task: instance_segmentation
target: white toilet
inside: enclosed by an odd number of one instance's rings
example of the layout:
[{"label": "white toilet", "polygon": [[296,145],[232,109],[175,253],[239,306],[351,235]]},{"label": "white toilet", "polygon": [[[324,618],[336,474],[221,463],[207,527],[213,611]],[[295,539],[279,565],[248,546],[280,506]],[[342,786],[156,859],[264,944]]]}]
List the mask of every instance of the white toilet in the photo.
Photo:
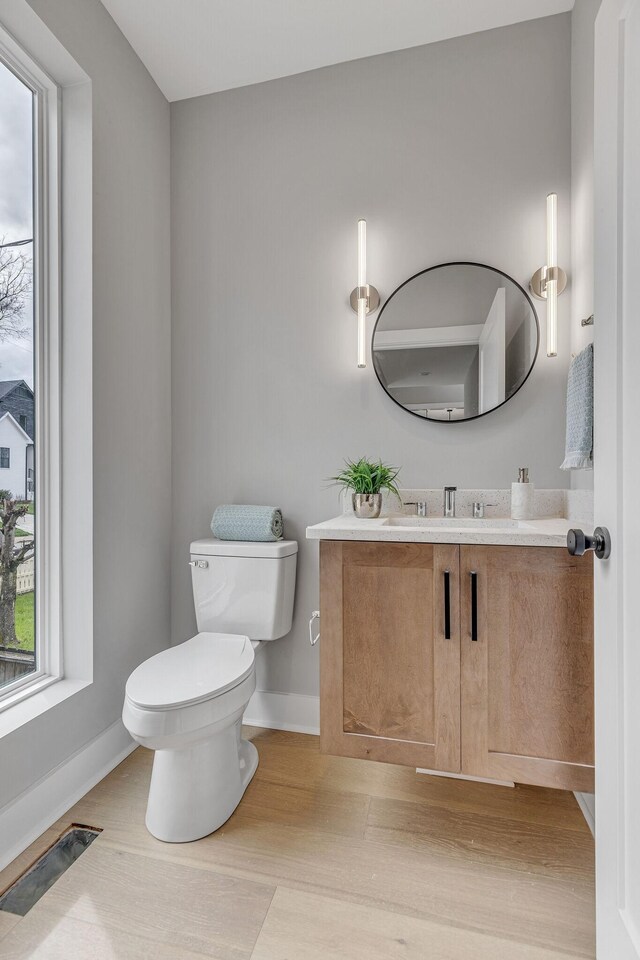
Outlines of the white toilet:
[{"label": "white toilet", "polygon": [[137,667],[127,681],[123,717],[124,724],[135,741],[155,751],[146,818],[147,829],[158,839],[170,842],[194,841],[218,829],[234,812],[259,763],[255,746],[241,737],[242,716],[255,687],[255,652],[264,642],[276,639],[291,631],[298,545],[294,540],[269,543],[234,542],[205,539],[191,543],[192,585],[199,633],[190,640],[157,654]]}]

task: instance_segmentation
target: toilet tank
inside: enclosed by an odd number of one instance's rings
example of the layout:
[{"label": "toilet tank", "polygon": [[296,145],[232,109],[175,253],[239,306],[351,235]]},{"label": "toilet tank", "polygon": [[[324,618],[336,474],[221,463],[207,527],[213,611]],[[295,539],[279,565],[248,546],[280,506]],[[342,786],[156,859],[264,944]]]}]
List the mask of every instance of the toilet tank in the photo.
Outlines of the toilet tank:
[{"label": "toilet tank", "polygon": [[208,537],[191,543],[191,568],[194,602],[199,632],[214,632],[244,635],[256,640],[274,640],[290,632],[292,622],[298,543],[294,541],[261,542],[223,541]]}]

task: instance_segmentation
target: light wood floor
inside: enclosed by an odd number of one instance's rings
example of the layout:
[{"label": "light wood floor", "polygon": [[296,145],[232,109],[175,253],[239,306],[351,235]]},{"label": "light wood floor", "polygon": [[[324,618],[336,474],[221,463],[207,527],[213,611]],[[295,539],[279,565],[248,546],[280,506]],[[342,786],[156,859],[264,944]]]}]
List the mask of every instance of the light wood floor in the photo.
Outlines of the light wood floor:
[{"label": "light wood floor", "polygon": [[171,845],[154,840],[143,825],[152,754],[139,748],[0,876],[1,891],[71,822],[102,827],[104,832],[22,920],[0,912],[0,956],[5,960],[202,960],[390,960],[558,960],[569,957],[594,957],[594,861],[592,837],[571,793],[528,787],[509,788],[422,776],[409,769],[356,760],[321,756],[315,737],[249,728],[246,732],[261,754],[258,771],[235,815],[216,833],[196,843]]}]

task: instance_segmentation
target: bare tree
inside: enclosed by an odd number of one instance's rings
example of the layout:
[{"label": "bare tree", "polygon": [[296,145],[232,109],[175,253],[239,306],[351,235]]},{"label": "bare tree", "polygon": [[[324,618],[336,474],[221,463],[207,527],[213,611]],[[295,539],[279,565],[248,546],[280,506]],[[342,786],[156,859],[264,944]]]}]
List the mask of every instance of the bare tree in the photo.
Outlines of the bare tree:
[{"label": "bare tree", "polygon": [[26,540],[19,548],[15,547],[15,532],[18,521],[28,512],[28,504],[17,501],[11,498],[9,491],[3,490],[0,494],[0,521],[2,525],[0,532],[0,643],[6,647],[18,647],[18,642],[15,630],[15,610],[17,591],[17,573],[20,565],[34,556],[34,539]]},{"label": "bare tree", "polygon": [[4,240],[0,238],[0,342],[24,338],[28,333],[28,327],[25,317],[25,307],[31,288],[31,257],[15,247],[3,246]]}]

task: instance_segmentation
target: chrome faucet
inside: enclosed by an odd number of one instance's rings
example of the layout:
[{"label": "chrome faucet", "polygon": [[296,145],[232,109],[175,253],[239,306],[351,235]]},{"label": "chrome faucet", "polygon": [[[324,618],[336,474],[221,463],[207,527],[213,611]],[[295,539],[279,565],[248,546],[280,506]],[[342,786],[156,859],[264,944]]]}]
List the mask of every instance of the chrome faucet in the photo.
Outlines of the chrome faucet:
[{"label": "chrome faucet", "polygon": [[478,501],[474,501],[472,505],[472,515],[474,519],[483,519],[485,516],[485,507],[494,507],[498,504],[486,503]]},{"label": "chrome faucet", "polygon": [[455,518],[455,496],[457,487],[453,486],[444,486],[444,507],[443,514],[445,518]]},{"label": "chrome faucet", "polygon": [[404,501],[402,506],[415,506],[416,510],[415,511],[416,516],[424,518],[427,517],[427,510],[428,508],[427,501],[421,501]]}]

